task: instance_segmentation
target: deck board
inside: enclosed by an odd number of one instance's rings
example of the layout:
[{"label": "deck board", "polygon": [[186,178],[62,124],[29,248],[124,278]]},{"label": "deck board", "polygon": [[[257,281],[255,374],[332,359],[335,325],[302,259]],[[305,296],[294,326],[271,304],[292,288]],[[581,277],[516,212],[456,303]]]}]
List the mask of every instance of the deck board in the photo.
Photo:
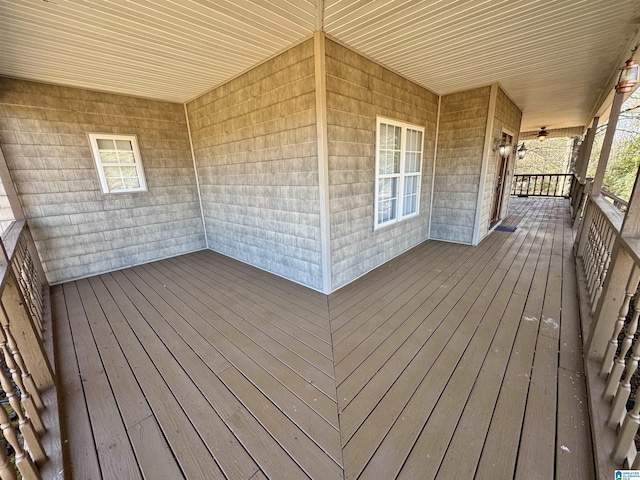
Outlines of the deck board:
[{"label": "deck board", "polygon": [[594,477],[589,425],[586,409],[580,333],[568,203],[560,199],[513,199],[504,224],[516,227],[516,232],[493,232],[477,247],[428,240],[327,297],[212,251],[201,251],[65,284],[52,290],[61,368],[63,402],[74,478],[278,479],[513,478]]}]

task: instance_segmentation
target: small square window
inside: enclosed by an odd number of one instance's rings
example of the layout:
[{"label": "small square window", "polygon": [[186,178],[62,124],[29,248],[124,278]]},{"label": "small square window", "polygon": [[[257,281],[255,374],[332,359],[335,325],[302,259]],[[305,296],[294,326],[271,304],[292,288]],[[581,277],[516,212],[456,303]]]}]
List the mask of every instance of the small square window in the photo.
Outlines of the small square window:
[{"label": "small square window", "polygon": [[90,142],[103,193],[123,193],[145,191],[147,190],[141,158],[136,135],[89,134]]}]

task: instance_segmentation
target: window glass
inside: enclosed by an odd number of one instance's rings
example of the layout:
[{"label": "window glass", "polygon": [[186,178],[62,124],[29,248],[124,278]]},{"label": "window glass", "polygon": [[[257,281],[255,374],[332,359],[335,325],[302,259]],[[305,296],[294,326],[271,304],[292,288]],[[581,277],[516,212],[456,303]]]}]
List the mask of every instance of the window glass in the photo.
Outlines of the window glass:
[{"label": "window glass", "polygon": [[121,193],[141,191],[146,191],[146,183],[136,137],[124,135],[98,134],[89,134],[90,142],[103,193]]},{"label": "window glass", "polygon": [[423,152],[423,145],[424,129],[400,122],[379,118],[377,127],[376,152],[377,167],[376,172],[376,195],[375,202],[376,210],[375,227],[385,225],[419,213],[420,183]]}]

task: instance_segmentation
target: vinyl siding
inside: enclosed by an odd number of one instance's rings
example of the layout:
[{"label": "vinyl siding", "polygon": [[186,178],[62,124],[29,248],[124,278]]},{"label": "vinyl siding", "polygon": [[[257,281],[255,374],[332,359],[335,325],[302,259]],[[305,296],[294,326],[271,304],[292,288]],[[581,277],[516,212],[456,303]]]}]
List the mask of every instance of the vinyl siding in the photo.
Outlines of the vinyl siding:
[{"label": "vinyl siding", "polygon": [[[205,248],[203,231],[183,105],[4,78],[0,78],[0,142],[49,282],[57,283]],[[148,192],[102,195],[87,133],[137,134],[148,187]]]},{"label": "vinyl siding", "polygon": [[200,183],[209,248],[255,266],[316,289],[322,288],[319,212],[319,201],[313,41],[308,40],[191,102],[187,106]]},{"label": "vinyl siding", "polygon": [[[428,236],[434,143],[438,96],[371,61],[332,41],[326,40],[326,55],[328,146],[332,288],[336,289],[425,240]],[[420,212],[418,216],[374,231],[375,140],[377,115],[425,127],[420,206]]]},{"label": "vinyl siding", "polygon": [[[496,108],[493,120],[493,125],[491,137],[500,139],[504,129],[514,135],[513,141],[514,145],[513,153],[510,157],[508,167],[508,173],[504,183],[504,195],[501,210],[500,218],[504,218],[507,214],[511,188],[515,158],[514,157],[518,142],[518,135],[522,114],[518,107],[517,107],[500,87],[497,91]],[[481,239],[488,233],[489,229],[493,204],[493,199],[495,194],[494,190],[498,161],[497,154],[490,151],[483,194],[483,200],[480,225],[480,229],[478,238]]]},{"label": "vinyl siding", "polygon": [[431,238],[441,240],[472,243],[480,180],[481,170],[490,96],[490,86],[442,96],[435,175]]}]

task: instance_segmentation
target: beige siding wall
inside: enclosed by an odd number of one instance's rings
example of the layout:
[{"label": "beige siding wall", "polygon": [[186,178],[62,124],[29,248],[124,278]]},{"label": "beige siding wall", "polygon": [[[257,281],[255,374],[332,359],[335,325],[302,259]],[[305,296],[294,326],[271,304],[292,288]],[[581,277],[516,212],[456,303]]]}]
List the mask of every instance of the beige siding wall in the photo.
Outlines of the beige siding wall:
[{"label": "beige siding wall", "polygon": [[435,239],[469,243],[473,242],[473,234],[477,204],[490,97],[490,87],[476,89],[442,96],[435,175],[431,238]]},{"label": "beige siding wall", "polygon": [[317,148],[313,43],[310,39],[188,104],[188,112],[198,169],[209,244],[211,249],[317,289],[322,289],[319,211]]},{"label": "beige siding wall", "polygon": [[[31,229],[49,281],[55,283],[200,249],[205,246],[187,130],[182,105],[50,85],[0,78],[0,143]],[[148,193],[102,195],[87,135],[89,133],[137,134],[148,186]]]},{"label": "beige siding wall", "polygon": [[[3,184],[0,179],[0,236],[4,232],[7,227],[14,221],[14,216]],[[1,142],[0,147],[1,149]]]},{"label": "beige siding wall", "polygon": [[[336,289],[426,239],[428,234],[434,143],[437,112],[437,96],[328,39],[326,46],[330,213],[332,264],[332,287]],[[374,231],[374,187],[376,114],[425,127],[424,156],[422,171],[422,184],[419,216],[378,230]]]},{"label": "beige siding wall", "polygon": [[[518,136],[522,114],[518,107],[513,103],[500,87],[497,91],[496,108],[493,120],[491,139],[495,138],[500,139],[504,130],[514,136],[514,153],[517,146]],[[496,171],[498,163],[498,158],[497,153],[490,151],[483,194],[483,200],[479,233],[479,239],[482,239],[488,233],[493,205],[493,201],[495,193],[494,189],[496,177]],[[511,186],[513,174],[513,168],[515,160],[514,154],[509,158],[508,173],[504,183],[504,194],[500,218],[504,218],[507,214]]]}]

